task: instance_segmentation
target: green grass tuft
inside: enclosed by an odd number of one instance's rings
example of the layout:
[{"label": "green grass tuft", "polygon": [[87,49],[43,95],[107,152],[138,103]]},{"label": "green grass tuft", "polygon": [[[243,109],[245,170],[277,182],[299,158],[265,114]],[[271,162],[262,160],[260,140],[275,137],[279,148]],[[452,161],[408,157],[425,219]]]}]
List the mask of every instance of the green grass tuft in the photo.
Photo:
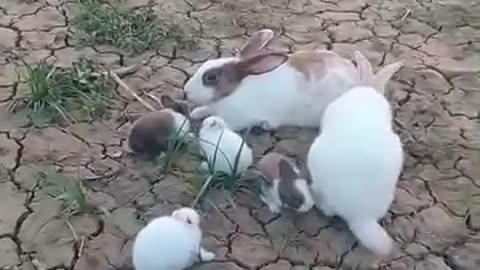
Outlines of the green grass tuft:
[{"label": "green grass tuft", "polygon": [[60,118],[70,124],[78,121],[78,116],[82,116],[87,120],[92,121],[104,115],[106,111],[108,100],[104,92],[105,86],[107,82],[103,76],[94,76],[96,66],[90,61],[85,59],[81,59],[75,62],[71,68],[61,70],[45,62],[42,62],[34,66],[24,63],[26,68],[26,73],[23,78],[26,84],[26,91],[25,96],[14,99],[9,106],[10,111],[15,111],[19,109],[29,109],[33,120],[37,119],[46,118],[52,120]]},{"label": "green grass tuft", "polygon": [[48,182],[51,186],[52,184],[55,188],[55,192],[51,195],[62,202],[62,213],[65,217],[69,217],[78,214],[86,213],[90,213],[95,210],[95,207],[91,204],[87,189],[85,187],[82,181],[75,181],[59,173],[51,171],[45,171],[40,173],[40,176]]},{"label": "green grass tuft", "polygon": [[128,11],[122,11],[110,5],[97,0],[78,0],[79,12],[75,19],[75,25],[77,29],[77,37],[80,42],[85,45],[109,45],[126,51],[133,54],[137,53],[141,53],[147,50],[153,50],[160,49],[169,42],[173,42],[176,47],[183,49],[194,49],[196,44],[192,38],[179,27],[171,23],[169,19],[162,21],[157,19],[152,9],[147,7],[140,8]]},{"label": "green grass tuft", "polygon": [[302,246],[301,235],[296,229],[288,228],[285,232],[281,233],[282,244],[281,245],[279,250],[279,254],[284,252],[289,248],[294,248],[297,252],[300,246]]}]

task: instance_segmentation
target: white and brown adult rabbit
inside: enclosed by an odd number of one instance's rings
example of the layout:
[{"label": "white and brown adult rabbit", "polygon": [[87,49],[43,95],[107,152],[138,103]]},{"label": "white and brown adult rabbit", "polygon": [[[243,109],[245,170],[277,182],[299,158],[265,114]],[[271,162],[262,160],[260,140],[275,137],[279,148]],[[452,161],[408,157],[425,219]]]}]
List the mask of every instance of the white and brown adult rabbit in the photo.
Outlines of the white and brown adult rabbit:
[{"label": "white and brown adult rabbit", "polygon": [[165,216],[159,217],[153,220],[137,234],[133,245],[132,254],[133,263],[135,270],[181,270],[189,267],[199,261],[210,261],[215,257],[214,253],[207,251],[201,247],[201,243],[202,233],[200,227],[200,218],[198,213],[193,209],[184,207],[173,212],[171,216]]},{"label": "white and brown adult rabbit", "polygon": [[[383,94],[384,85],[380,84],[373,75],[370,63],[358,50],[355,54],[360,76],[365,85],[356,87],[342,95],[328,106],[321,120],[321,132],[310,147],[307,158],[307,166],[312,179],[311,190],[317,207],[329,216],[337,215],[345,220],[353,234],[357,237],[362,245],[379,255],[387,255],[391,250],[393,245],[392,240],[378,222],[385,214],[393,201],[395,189],[403,164],[403,156],[402,143],[392,127],[392,117],[391,106]],[[398,70],[402,67],[403,62],[397,62],[390,68]],[[381,83],[387,82],[390,77],[381,77]],[[380,86],[377,90],[374,85]]]},{"label": "white and brown adult rabbit", "polygon": [[269,208],[272,213],[279,213],[282,207],[286,207],[301,212],[307,212],[313,207],[314,203],[309,187],[309,178],[303,176],[292,160],[281,154],[274,152],[270,152],[259,160],[256,166],[262,175],[261,190],[260,198]]},{"label": "white and brown adult rabbit", "polygon": [[235,167],[235,163],[238,155],[238,161],[236,165],[236,174],[238,175],[246,171],[249,166],[253,164],[253,153],[251,149],[239,134],[234,132],[228,128],[225,122],[222,118],[215,116],[211,116],[203,120],[199,133],[199,144],[203,155],[208,161],[208,163],[203,163],[203,169],[207,169],[209,164],[214,165],[213,172],[222,172],[231,175]]},{"label": "white and brown adult rabbit", "polygon": [[[332,51],[325,50],[307,51],[301,51],[291,54],[263,50],[274,37],[273,30],[264,29],[255,33],[235,57],[226,57],[205,61],[185,85],[184,90],[188,100],[198,105],[190,115],[192,119],[201,119],[209,115],[216,115],[222,117],[231,129],[236,131],[255,126],[260,126],[264,129],[275,129],[280,126],[319,127],[318,117],[322,115],[327,105],[340,95],[358,84],[358,74],[352,61],[344,58]],[[391,72],[391,67],[385,67],[380,73],[375,76],[379,82]]]},{"label": "white and brown adult rabbit", "polygon": [[164,94],[161,98],[161,102],[164,108],[158,111],[149,112],[136,120],[133,125],[128,136],[128,146],[134,153],[148,156],[148,157],[152,158],[159,155],[167,149],[169,144],[176,135],[179,137],[189,135],[191,129],[189,120],[184,116],[188,114],[188,108],[186,104],[182,102],[173,100],[172,98]]}]

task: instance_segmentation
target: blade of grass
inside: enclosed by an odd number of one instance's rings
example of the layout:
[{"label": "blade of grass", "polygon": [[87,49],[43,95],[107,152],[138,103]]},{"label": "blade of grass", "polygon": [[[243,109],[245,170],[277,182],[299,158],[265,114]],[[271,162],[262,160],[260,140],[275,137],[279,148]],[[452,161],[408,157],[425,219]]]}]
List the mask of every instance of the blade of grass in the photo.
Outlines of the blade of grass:
[{"label": "blade of grass", "polygon": [[214,180],[215,176],[213,175],[209,175],[205,181],[197,195],[193,201],[191,205],[192,208],[195,207],[203,195],[205,194],[209,187],[212,181]]},{"label": "blade of grass", "polygon": [[185,119],[180,126],[175,132],[174,134],[170,136],[167,140],[168,140],[167,149],[163,158],[163,167],[162,169],[165,174],[170,168],[175,159],[175,156],[179,151],[184,144],[186,140],[185,139],[188,135],[188,130],[184,132],[183,129],[188,122],[190,120],[186,119]]}]

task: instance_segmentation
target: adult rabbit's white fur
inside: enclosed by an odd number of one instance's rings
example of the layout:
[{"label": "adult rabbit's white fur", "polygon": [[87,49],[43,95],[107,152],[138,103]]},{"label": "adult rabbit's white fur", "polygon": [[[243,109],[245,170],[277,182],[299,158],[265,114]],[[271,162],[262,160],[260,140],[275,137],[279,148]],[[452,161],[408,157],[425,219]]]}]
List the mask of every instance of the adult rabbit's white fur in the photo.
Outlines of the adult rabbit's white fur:
[{"label": "adult rabbit's white fur", "polygon": [[[329,216],[337,215],[344,219],[355,236],[359,239],[361,244],[379,255],[386,255],[392,250],[392,240],[378,222],[385,214],[393,201],[395,189],[403,164],[403,155],[402,144],[398,136],[393,132],[391,106],[383,94],[384,85],[391,77],[380,77],[381,82],[375,80],[369,61],[360,52],[355,52],[360,77],[365,86],[355,87],[342,95],[328,106],[321,120],[321,132],[312,144],[307,157],[307,166],[310,172],[312,180],[311,188],[316,206]],[[400,62],[392,65],[397,70],[403,66]]]},{"label": "adult rabbit's white fur", "polygon": [[212,253],[203,249],[200,244],[202,236],[200,228],[200,218],[197,212],[190,208],[185,207],[174,211],[171,216],[165,216],[159,217],[153,220],[137,234],[136,238],[133,245],[133,252],[132,257],[135,270],[181,270],[189,267],[199,261],[210,261],[216,256]]},{"label": "adult rabbit's white fur", "polygon": [[[201,106],[194,109],[190,115],[192,119],[201,119],[211,115],[217,115],[224,119],[230,128],[235,131],[259,125],[265,129],[274,129],[285,125],[305,127],[319,127],[318,117],[322,115],[327,105],[340,95],[358,84],[359,78],[355,65],[351,61],[340,56],[334,52],[326,50],[306,51],[301,51],[290,54],[279,52],[266,51],[265,47],[274,37],[273,30],[264,29],[255,33],[235,57],[225,57],[206,61],[187,82],[184,88],[185,93],[188,100]],[[385,67],[381,73],[391,73],[390,67]],[[391,75],[376,74],[381,79]]]}]

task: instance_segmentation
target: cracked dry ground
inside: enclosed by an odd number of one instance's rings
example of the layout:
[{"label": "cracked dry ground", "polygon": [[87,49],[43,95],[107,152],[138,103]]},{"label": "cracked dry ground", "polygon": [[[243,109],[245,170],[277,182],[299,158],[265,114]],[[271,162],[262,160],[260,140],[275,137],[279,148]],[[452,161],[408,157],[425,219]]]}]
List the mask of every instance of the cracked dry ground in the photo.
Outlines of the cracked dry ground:
[{"label": "cracked dry ground", "polygon": [[[406,159],[404,172],[398,184],[395,201],[383,223],[396,242],[396,250],[387,258],[374,258],[357,244],[341,222],[330,220],[317,213],[294,217],[287,213],[280,217],[271,216],[265,206],[241,192],[230,202],[213,190],[208,198],[219,206],[215,211],[207,202],[202,209],[205,245],[217,253],[216,261],[194,268],[235,270],[246,269],[282,270],[287,269],[368,269],[469,270],[480,269],[480,74],[480,2],[471,0],[409,1],[387,0],[331,1],[309,0],[224,0],[150,0],[157,14],[174,13],[188,25],[201,46],[195,51],[168,49],[132,57],[105,46],[76,49],[68,33],[74,6],[61,0],[32,1],[2,0],[0,4],[0,48],[14,50],[31,64],[45,58],[59,66],[69,66],[79,55],[94,58],[109,69],[145,60],[149,62],[124,80],[137,92],[166,93],[181,98],[183,84],[201,62],[208,58],[231,54],[254,31],[266,25],[281,33],[271,46],[281,50],[292,51],[302,49],[329,48],[351,58],[354,49],[360,49],[376,66],[402,59],[407,63],[389,85],[395,116],[395,125],[405,145]],[[51,125],[33,129],[23,114],[10,115],[3,110],[7,102],[23,90],[17,72],[22,69],[0,54],[0,164],[0,269],[111,269],[128,264],[130,248],[134,236],[144,223],[159,214],[169,214],[173,209],[191,202],[183,176],[191,172],[193,167],[188,157],[182,157],[173,175],[159,176],[152,164],[116,155],[122,148],[128,123],[119,123],[116,116],[123,110],[146,111],[129,96],[120,96],[112,109],[112,119],[90,124],[82,123],[66,128]],[[63,221],[55,218],[61,204],[51,197],[36,175],[42,168],[41,161],[48,161],[65,174],[84,179],[95,200],[112,214],[102,219],[94,215],[79,215],[70,220],[75,236]],[[271,135],[255,136],[251,141],[257,157],[267,150],[274,149],[302,159],[316,132],[284,128]],[[122,2],[125,9],[146,4],[148,0]],[[412,11],[404,18],[407,9]]]}]

